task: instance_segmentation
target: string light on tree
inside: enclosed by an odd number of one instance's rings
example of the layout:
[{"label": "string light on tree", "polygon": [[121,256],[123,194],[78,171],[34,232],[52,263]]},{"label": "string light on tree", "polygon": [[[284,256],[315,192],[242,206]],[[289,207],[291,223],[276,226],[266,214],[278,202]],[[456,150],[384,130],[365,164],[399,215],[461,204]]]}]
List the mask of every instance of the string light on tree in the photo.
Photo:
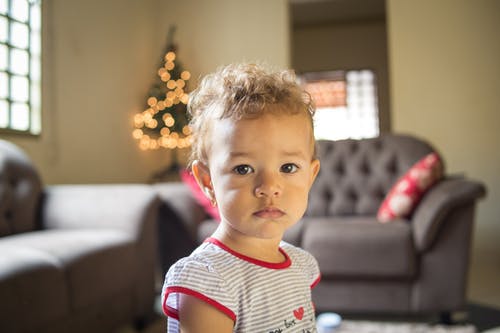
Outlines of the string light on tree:
[{"label": "string light on tree", "polygon": [[187,110],[186,106],[188,102],[189,96],[186,90],[188,81],[192,75],[187,70],[183,70],[181,65],[177,60],[176,48],[173,42],[173,34],[175,31],[175,27],[171,27],[168,34],[167,40],[167,44],[161,66],[157,72],[157,77],[148,94],[144,111],[138,113],[133,117],[134,127],[132,134],[133,138],[137,140],[139,147],[143,150],[156,150],[162,148],[172,149],[189,147],[192,141],[191,130],[188,125]]}]

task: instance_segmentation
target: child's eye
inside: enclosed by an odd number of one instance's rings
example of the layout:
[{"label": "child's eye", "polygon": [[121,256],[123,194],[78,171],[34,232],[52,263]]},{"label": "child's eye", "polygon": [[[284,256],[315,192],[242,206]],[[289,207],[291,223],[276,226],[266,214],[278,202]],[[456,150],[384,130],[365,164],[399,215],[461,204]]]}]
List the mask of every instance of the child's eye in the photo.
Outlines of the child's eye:
[{"label": "child's eye", "polygon": [[245,175],[250,173],[253,172],[253,168],[251,166],[247,165],[238,165],[233,169],[237,174],[241,175]]},{"label": "child's eye", "polygon": [[299,167],[295,164],[291,163],[288,163],[281,166],[281,170],[280,171],[284,173],[294,173],[298,171]]}]

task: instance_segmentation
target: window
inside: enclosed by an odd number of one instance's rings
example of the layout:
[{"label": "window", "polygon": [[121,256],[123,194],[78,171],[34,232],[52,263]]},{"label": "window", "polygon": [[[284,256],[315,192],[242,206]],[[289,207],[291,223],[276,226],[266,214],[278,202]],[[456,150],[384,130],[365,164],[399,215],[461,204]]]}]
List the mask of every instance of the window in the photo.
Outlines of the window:
[{"label": "window", "polygon": [[342,71],[307,73],[300,76],[301,81],[305,88],[311,95],[316,104],[315,126],[315,133],[316,139],[337,140],[351,138],[359,139],[379,136],[378,107],[376,85],[376,79],[372,70],[351,70],[349,71]]},{"label": "window", "polygon": [[0,130],[34,134],[39,134],[41,130],[41,0],[0,0]]}]

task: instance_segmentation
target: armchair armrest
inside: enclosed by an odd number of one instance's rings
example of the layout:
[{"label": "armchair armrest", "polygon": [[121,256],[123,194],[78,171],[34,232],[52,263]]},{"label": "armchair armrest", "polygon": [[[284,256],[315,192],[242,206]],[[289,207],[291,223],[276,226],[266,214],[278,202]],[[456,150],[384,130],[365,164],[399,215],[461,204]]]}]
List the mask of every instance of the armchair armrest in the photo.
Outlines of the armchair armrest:
[{"label": "armchair armrest", "polygon": [[159,200],[150,185],[124,184],[122,185],[61,185],[45,187],[41,209],[41,220],[42,228],[52,229],[57,228],[113,228],[120,229],[136,238],[140,238],[146,223],[154,226]]},{"label": "armchair armrest", "polygon": [[[170,182],[168,183],[161,183],[153,185],[153,186],[161,201],[169,211],[179,218],[183,226],[194,240],[197,239],[198,226],[209,217],[201,205],[197,202],[187,185],[181,182]],[[163,216],[166,218],[170,218],[170,216]]]},{"label": "armchair armrest", "polygon": [[160,199],[159,219],[158,223],[160,264],[164,275],[171,265],[179,259],[189,255],[198,245],[197,241],[198,230],[201,223],[208,217],[202,206],[198,204],[191,192],[190,188],[181,182],[156,183],[152,186]]},{"label": "armchair armrest", "polygon": [[484,197],[486,193],[485,187],[480,183],[462,178],[447,178],[434,185],[424,196],[418,206],[411,220],[413,232],[414,241],[417,251],[422,252],[430,248],[433,243],[440,228],[449,212],[456,207],[473,203],[478,199]]}]

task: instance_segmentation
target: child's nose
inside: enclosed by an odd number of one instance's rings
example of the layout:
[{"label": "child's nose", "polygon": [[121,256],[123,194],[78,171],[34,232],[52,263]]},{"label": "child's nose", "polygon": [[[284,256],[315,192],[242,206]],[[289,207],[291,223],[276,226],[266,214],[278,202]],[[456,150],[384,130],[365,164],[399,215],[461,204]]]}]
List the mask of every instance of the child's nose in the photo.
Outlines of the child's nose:
[{"label": "child's nose", "polygon": [[255,189],[255,195],[258,197],[265,197],[263,196],[272,197],[276,197],[281,195],[282,191],[282,187],[277,176],[269,174],[265,174],[258,178],[260,178],[259,182]]}]

